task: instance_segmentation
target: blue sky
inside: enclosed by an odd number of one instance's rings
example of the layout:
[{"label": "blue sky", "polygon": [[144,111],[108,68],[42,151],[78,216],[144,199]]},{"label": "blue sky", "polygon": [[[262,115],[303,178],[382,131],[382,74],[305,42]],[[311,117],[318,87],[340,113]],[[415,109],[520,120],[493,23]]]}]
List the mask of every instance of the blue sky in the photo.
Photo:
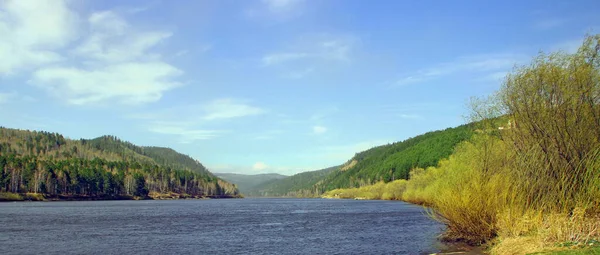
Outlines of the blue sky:
[{"label": "blue sky", "polygon": [[358,152],[374,146],[402,140],[425,132],[464,124],[469,97],[490,94],[500,86],[501,78],[517,64],[526,63],[540,51],[575,50],[585,34],[600,32],[600,1],[363,1],[353,0],[163,1],[10,1],[0,1],[0,126],[58,132],[75,139],[111,134],[136,144],[170,147],[198,159],[213,172],[259,173],[274,172],[289,174],[341,164]]}]

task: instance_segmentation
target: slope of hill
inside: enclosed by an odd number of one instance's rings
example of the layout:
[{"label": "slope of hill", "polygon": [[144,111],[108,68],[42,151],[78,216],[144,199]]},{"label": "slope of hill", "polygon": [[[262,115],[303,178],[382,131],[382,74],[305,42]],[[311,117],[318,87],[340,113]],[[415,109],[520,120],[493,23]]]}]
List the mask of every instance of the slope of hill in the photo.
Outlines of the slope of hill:
[{"label": "slope of hill", "polygon": [[256,187],[268,182],[270,182],[282,179],[288,177],[284,175],[273,173],[261,174],[251,175],[228,173],[215,173],[216,176],[236,185],[242,194],[246,195],[250,195],[250,192],[256,188]]},{"label": "slope of hill", "polygon": [[145,197],[149,195],[170,194],[176,196],[215,197],[229,197],[239,195],[236,186],[214,176],[199,162],[188,156],[167,148],[137,146],[112,136],[105,136],[89,140],[84,139],[76,140],[65,139],[62,135],[55,133],[0,128],[0,192],[27,193],[41,193],[52,197],[69,196],[105,197],[132,196]]},{"label": "slope of hill", "polygon": [[468,124],[442,130],[429,132],[403,141],[377,147],[358,153],[338,170],[334,171],[325,178],[319,185],[318,189],[323,190],[329,190],[340,188],[357,187],[372,184],[379,181],[387,182],[399,179],[408,179],[410,169],[417,167],[424,168],[437,165],[440,160],[449,156],[457,144],[471,137],[474,131],[474,125]]},{"label": "slope of hill", "polygon": [[137,146],[129,142],[123,141],[113,136],[104,136],[89,140],[79,140],[83,143],[93,148],[106,152],[115,153],[120,155],[124,158],[135,160],[150,161],[157,164],[170,167],[174,169],[184,169],[212,176],[215,176],[207,170],[200,162],[186,155],[177,152],[170,148],[147,146]]},{"label": "slope of hill", "polygon": [[337,166],[315,171],[303,172],[289,177],[264,183],[256,187],[248,193],[251,196],[278,196],[301,197],[312,197],[320,194],[325,191],[319,189],[320,185],[319,184],[327,175],[338,168]]},{"label": "slope of hill", "polygon": [[417,167],[425,168],[431,166],[436,166],[440,160],[446,158],[450,155],[457,144],[470,138],[474,132],[474,124],[467,124],[452,128],[429,132],[403,141],[376,147],[358,153],[343,165],[316,171],[302,173],[283,179],[265,183],[246,193],[252,196],[289,196],[312,197],[317,196],[327,191],[339,188],[347,188],[364,186],[381,181],[388,182],[400,179],[408,179],[410,169]]}]

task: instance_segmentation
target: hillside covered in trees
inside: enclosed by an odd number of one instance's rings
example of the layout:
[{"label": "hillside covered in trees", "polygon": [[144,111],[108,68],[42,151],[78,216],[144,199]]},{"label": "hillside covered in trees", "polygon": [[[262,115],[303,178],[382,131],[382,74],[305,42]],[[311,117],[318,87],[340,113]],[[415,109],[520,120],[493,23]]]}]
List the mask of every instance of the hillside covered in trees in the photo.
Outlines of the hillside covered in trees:
[{"label": "hillside covered in trees", "polygon": [[325,191],[319,183],[332,172],[339,168],[339,166],[313,171],[299,173],[292,176],[263,183],[253,188],[248,194],[251,196],[259,196],[276,197],[280,196],[287,197],[314,197],[319,195]]},{"label": "hillside covered in trees", "polygon": [[[366,186],[379,182],[388,182],[396,180],[408,180],[410,170],[414,168],[425,168],[438,165],[439,161],[450,156],[458,144],[471,138],[475,132],[475,124],[467,124],[452,128],[429,132],[403,141],[375,147],[358,153],[352,158],[342,165],[315,171],[304,172],[282,179],[269,181],[257,186],[245,194],[251,196],[264,196],[275,197],[279,196],[292,197],[313,197],[318,196],[328,191],[340,188],[350,188]],[[495,122],[506,122],[502,119],[496,119]]]},{"label": "hillside covered in trees", "polygon": [[201,163],[186,155],[181,154],[169,148],[136,146],[112,136],[104,136],[94,139],[69,140],[56,133],[0,128],[0,192],[41,194],[54,198],[100,198],[105,199],[131,197],[234,197],[239,195],[236,186],[218,178],[208,171]]},{"label": "hillside covered in trees", "polygon": [[408,179],[410,169],[417,167],[424,168],[437,165],[440,160],[449,156],[457,144],[470,138],[474,132],[473,125],[462,125],[462,126],[431,132],[391,144],[380,146],[358,153],[351,159],[337,170],[328,175],[320,184],[323,190],[330,190],[338,188],[358,187],[375,183],[381,181],[387,182],[400,179]]}]

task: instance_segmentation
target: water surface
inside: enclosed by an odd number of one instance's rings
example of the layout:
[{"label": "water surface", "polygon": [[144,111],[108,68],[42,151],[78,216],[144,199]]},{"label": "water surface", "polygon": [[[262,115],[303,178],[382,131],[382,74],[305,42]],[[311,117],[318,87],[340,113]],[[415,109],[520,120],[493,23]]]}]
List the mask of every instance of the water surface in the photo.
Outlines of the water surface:
[{"label": "water surface", "polygon": [[171,254],[177,253],[192,254],[413,254],[424,254],[436,252],[442,247],[435,238],[443,229],[442,225],[428,218],[421,207],[401,202],[383,201],[307,199],[216,199],[215,200],[125,201],[32,202],[0,203],[0,254],[76,253],[97,254],[146,254],[150,253]]}]

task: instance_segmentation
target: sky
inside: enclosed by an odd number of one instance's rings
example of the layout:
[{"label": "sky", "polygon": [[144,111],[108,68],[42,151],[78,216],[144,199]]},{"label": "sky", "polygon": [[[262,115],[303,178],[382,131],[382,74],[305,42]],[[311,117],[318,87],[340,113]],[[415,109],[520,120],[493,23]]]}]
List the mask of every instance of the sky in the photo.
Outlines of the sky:
[{"label": "sky", "polygon": [[272,172],[291,174],[343,164],[356,153],[376,146],[403,140],[427,132],[465,124],[469,97],[490,95],[500,87],[503,77],[516,66],[526,64],[540,52],[562,51],[574,52],[587,33],[600,33],[600,1],[486,1],[306,0],[122,1],[0,0],[0,126],[23,129],[57,132],[74,139],[112,135],[139,145],[170,147],[200,161],[213,172],[229,172],[251,174]]}]

